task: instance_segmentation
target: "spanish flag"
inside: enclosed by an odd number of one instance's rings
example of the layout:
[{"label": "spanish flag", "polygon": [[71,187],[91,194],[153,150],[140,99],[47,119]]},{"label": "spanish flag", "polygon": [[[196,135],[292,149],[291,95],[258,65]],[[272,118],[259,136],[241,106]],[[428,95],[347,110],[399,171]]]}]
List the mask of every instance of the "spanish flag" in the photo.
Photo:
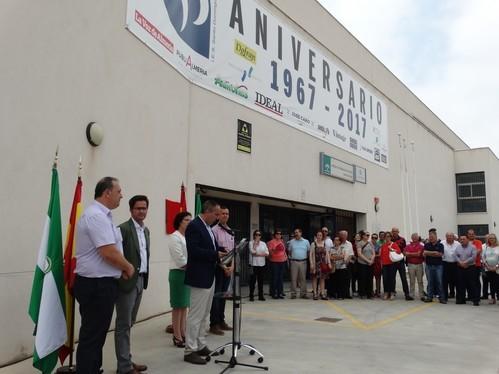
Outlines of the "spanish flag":
[{"label": "spanish flag", "polygon": [[[68,339],[59,352],[59,358],[62,364],[68,355],[72,353],[74,349],[74,326],[75,300],[73,294],[73,288],[75,276],[74,272],[76,265],[75,249],[76,243],[76,226],[82,212],[82,205],[81,201],[82,191],[82,182],[81,177],[78,177],[68,225],[67,232],[64,255],[64,284],[66,300],[65,311],[66,309],[67,333]],[[74,363],[70,362],[70,366]]]}]

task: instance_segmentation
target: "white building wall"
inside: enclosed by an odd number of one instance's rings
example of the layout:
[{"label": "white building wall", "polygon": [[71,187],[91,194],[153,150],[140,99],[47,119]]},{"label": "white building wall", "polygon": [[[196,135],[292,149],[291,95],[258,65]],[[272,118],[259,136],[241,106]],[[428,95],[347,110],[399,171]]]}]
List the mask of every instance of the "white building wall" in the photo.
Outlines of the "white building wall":
[{"label": "white building wall", "polygon": [[485,175],[487,210],[486,212],[463,213],[457,213],[457,225],[489,224],[489,232],[496,232],[496,227],[499,222],[499,204],[497,188],[499,184],[499,163],[497,158],[489,148],[479,148],[477,149],[465,150],[456,152],[455,157],[456,173],[466,173],[483,171]]},{"label": "white building wall", "polygon": [[[308,135],[191,84],[124,28],[126,2],[89,0],[81,2],[6,0],[0,13],[0,48],[4,53],[0,63],[0,150],[2,187],[0,191],[2,251],[4,260],[0,264],[0,365],[31,355],[33,344],[33,325],[26,313],[39,242],[49,197],[50,169],[55,149],[59,144],[62,217],[64,235],[76,180],[78,158],[83,156],[84,206],[91,202],[96,181],[107,174],[120,178],[124,194],[122,205],[114,213],[116,224],[128,218],[127,200],[136,193],[147,194],[152,200],[147,221],[152,233],[151,281],[142,303],[139,319],[168,310],[168,257],[164,229],[164,198],[179,199],[180,182],[186,182],[189,210],[194,210],[194,188],[196,183],[271,197],[364,213],[367,229],[386,229],[397,224],[405,235],[419,227],[422,232],[432,225],[443,231],[456,226],[453,148],[468,148],[459,139],[315,1],[295,2],[276,0],[271,1],[361,75],[356,78],[370,81],[383,94],[388,106],[390,169],[384,169]],[[319,175],[319,155],[320,151],[367,169],[367,184],[351,183]],[[238,117],[254,124],[252,155],[236,152],[236,124]],[[85,140],[85,126],[94,120],[104,128],[105,137],[102,146],[93,149]],[[432,128],[430,132],[409,116],[411,112]],[[379,213],[374,214],[373,197],[381,198]],[[399,132],[409,148],[399,148]],[[252,225],[257,223],[257,211],[252,211]],[[415,141],[415,158],[410,148],[410,141]],[[431,131],[450,144],[445,146]]]}]

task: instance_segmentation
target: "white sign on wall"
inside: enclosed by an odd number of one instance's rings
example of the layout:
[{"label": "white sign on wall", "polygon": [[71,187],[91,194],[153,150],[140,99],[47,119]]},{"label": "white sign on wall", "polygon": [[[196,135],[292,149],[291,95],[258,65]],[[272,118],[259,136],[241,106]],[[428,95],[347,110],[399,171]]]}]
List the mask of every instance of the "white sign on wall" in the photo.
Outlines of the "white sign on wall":
[{"label": "white sign on wall", "polygon": [[335,62],[332,54],[288,21],[274,15],[260,0],[128,0],[127,13],[127,27],[131,32],[192,82],[248,107],[384,167],[388,167],[388,125],[386,105],[370,86]]}]

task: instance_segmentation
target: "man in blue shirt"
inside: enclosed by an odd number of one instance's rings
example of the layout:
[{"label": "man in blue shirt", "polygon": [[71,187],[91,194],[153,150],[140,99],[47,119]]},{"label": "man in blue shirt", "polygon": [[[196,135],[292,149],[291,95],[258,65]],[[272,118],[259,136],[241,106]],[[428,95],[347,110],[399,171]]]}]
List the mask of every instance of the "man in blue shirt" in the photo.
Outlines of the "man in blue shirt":
[{"label": "man in blue shirt", "polygon": [[460,238],[460,245],[458,245],[455,251],[455,256],[457,260],[456,281],[456,304],[466,304],[466,289],[469,296],[472,300],[474,306],[478,306],[480,298],[479,289],[477,286],[476,277],[474,273],[475,269],[475,261],[477,254],[477,250],[469,241],[468,237],[463,234]]},{"label": "man in blue shirt", "polygon": [[301,298],[308,299],[307,292],[306,274],[308,254],[310,247],[310,242],[302,237],[302,231],[299,227],[294,230],[294,239],[288,242],[288,253],[290,261],[291,283],[291,299],[296,299],[296,289],[299,284],[300,290]]},{"label": "man in blue shirt", "polygon": [[440,303],[444,304],[448,303],[444,294],[442,281],[443,275],[443,262],[442,258],[444,253],[444,248],[441,242],[437,238],[437,234],[436,229],[429,229],[429,240],[425,245],[423,254],[425,257],[426,269],[426,273],[428,281],[427,294],[427,298],[423,301],[428,302],[433,302],[434,290],[438,290]]}]

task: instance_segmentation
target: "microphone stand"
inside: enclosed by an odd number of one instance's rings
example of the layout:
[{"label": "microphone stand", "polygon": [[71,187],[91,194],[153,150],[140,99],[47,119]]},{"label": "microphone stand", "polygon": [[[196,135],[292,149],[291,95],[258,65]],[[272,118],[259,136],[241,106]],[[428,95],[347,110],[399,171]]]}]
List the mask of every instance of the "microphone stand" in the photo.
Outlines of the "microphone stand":
[{"label": "microphone stand", "polygon": [[250,355],[258,355],[257,363],[261,363],[264,361],[264,357],[262,353],[258,351],[255,347],[249,344],[242,343],[240,338],[241,332],[241,324],[242,308],[240,282],[240,252],[246,247],[248,243],[246,239],[242,239],[240,243],[235,247],[233,255],[234,277],[232,285],[233,319],[232,341],[225,344],[215,349],[210,355],[206,357],[207,362],[211,360],[211,356],[215,353],[223,355],[225,353],[225,349],[231,347],[232,349],[232,355],[228,361],[216,359],[214,362],[227,364],[227,367],[219,373],[222,374],[236,366],[241,366],[254,368],[267,371],[270,369],[266,366],[262,366],[247,364],[239,362],[237,358],[239,350],[244,347],[249,350]]}]

